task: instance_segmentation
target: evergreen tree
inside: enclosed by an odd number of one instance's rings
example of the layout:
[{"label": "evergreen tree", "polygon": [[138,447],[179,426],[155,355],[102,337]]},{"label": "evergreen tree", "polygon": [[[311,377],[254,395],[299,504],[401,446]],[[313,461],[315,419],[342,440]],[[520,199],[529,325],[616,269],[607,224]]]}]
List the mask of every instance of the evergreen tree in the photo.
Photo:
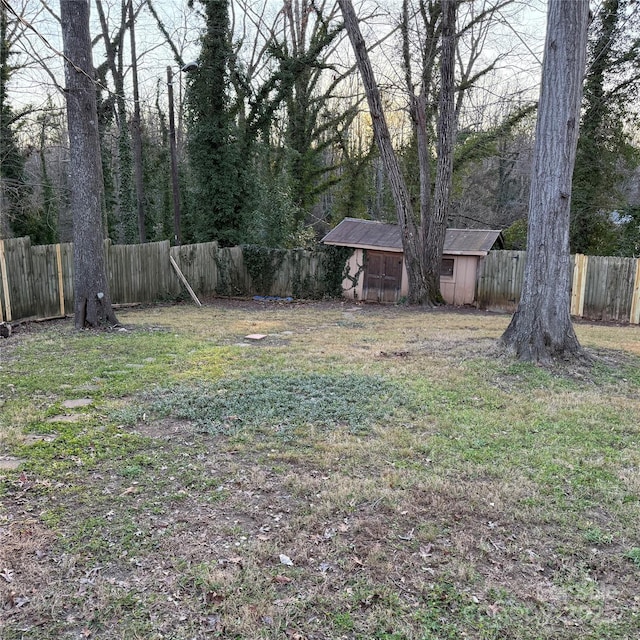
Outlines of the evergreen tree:
[{"label": "evergreen tree", "polygon": [[[148,238],[152,241],[159,241],[171,238],[174,234],[173,221],[173,209],[171,185],[167,177],[171,171],[171,164],[169,146],[169,129],[166,116],[161,107],[160,94],[156,98],[155,111],[145,113],[145,125],[143,129],[143,177],[145,188],[145,199],[144,203],[146,224],[148,225]],[[181,193],[185,193],[185,189],[181,189]]]},{"label": "evergreen tree", "polygon": [[4,5],[0,5],[0,188],[0,211],[4,212],[0,220],[0,237],[9,231],[9,226],[17,235],[23,235],[27,231],[21,228],[18,213],[21,192],[24,187],[23,177],[24,167],[24,160],[17,146],[13,125],[15,121],[15,115],[8,100],[7,87],[10,75],[10,69],[9,58],[11,54],[7,37],[7,20],[6,9]]},{"label": "evergreen tree", "polygon": [[592,26],[592,35],[589,45],[589,65],[584,89],[583,112],[573,180],[571,232],[570,237],[572,251],[589,254],[609,254],[615,252],[616,235],[614,226],[608,215],[622,204],[619,189],[624,173],[634,162],[634,154],[625,128],[630,116],[630,108],[640,89],[640,76],[637,69],[640,62],[640,38],[630,36],[639,21],[629,0],[604,0]]},{"label": "evergreen tree", "polygon": [[247,189],[247,175],[250,158],[240,157],[236,125],[230,108],[229,83],[229,62],[232,54],[228,15],[228,0],[198,0],[203,5],[206,21],[206,30],[203,36],[198,69],[190,73],[186,98],[189,123],[187,146],[191,175],[191,185],[190,202],[184,216],[184,238],[198,242],[216,240],[223,245],[232,245],[242,243],[245,233],[245,222],[243,212],[243,196]]},{"label": "evergreen tree", "polygon": [[623,214],[619,216],[616,227],[617,245],[617,255],[627,257],[640,258],[640,206],[634,206],[624,210]]}]

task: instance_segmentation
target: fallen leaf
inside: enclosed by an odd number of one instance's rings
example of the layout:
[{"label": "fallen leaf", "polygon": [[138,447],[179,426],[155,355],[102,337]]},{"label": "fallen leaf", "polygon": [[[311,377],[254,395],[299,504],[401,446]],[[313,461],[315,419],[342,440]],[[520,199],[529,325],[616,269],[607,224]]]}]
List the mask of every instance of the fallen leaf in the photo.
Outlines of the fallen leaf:
[{"label": "fallen leaf", "polygon": [[238,567],[238,568],[242,568],[243,564],[243,558],[239,556],[232,556],[228,558],[222,558],[218,560],[218,564],[225,567],[234,565]]},{"label": "fallen leaf", "polygon": [[217,631],[222,627],[221,622],[221,617],[218,615],[211,615],[206,618],[207,626],[209,631]]},{"label": "fallen leaf", "polygon": [[22,471],[19,477],[19,479],[18,483],[20,487],[21,488],[26,490],[30,489],[33,485],[33,483],[29,481],[24,471]]},{"label": "fallen leaf", "polygon": [[216,592],[207,592],[205,598],[207,604],[221,604],[225,600],[225,596]]},{"label": "fallen leaf", "polygon": [[134,493],[136,491],[136,487],[135,486],[131,486],[126,489],[120,494],[119,493],[120,497]]},{"label": "fallen leaf", "polygon": [[279,557],[280,563],[287,566],[293,566],[293,562],[290,557],[284,554],[280,554]]},{"label": "fallen leaf", "polygon": [[7,583],[9,583],[13,581],[13,570],[6,568],[4,568],[0,574],[0,576],[4,578],[5,579]]},{"label": "fallen leaf", "polygon": [[287,584],[293,582],[293,579],[289,577],[279,574],[275,576],[274,581],[280,584]]}]

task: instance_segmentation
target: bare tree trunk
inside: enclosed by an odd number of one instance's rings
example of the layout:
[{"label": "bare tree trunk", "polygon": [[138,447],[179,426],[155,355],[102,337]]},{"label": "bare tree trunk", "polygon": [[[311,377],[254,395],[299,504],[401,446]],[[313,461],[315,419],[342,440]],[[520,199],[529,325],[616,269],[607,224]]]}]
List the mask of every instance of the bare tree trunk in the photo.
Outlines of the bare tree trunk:
[{"label": "bare tree trunk", "polygon": [[[416,221],[410,195],[393,148],[389,131],[383,109],[382,102],[364,40],[360,31],[357,17],[350,0],[338,0],[343,16],[346,30],[351,41],[366,94],[373,126],[374,135],[391,189],[402,234],[403,247],[409,282],[409,303],[416,304],[432,302],[431,291],[427,288],[422,259],[424,251],[422,237]],[[437,290],[439,296],[439,282]]]},{"label": "bare tree trunk", "polygon": [[181,229],[181,202],[178,167],[175,124],[173,82],[173,74],[171,66],[167,66],[168,110],[169,108],[169,133],[170,147],[171,169],[171,176],[173,207],[174,241],[177,246],[182,244]]},{"label": "bare tree trunk", "polygon": [[522,295],[518,308],[501,339],[502,343],[521,360],[547,362],[554,358],[576,356],[581,350],[570,319],[570,271],[569,232],[571,187],[578,134],[583,81],[585,68],[589,4],[588,0],[549,0],[547,30],[533,164],[528,225],[527,257]]},{"label": "bare tree trunk", "polygon": [[106,55],[105,65],[111,73],[114,86],[113,97],[114,112],[118,135],[118,149],[115,159],[114,176],[117,195],[115,217],[116,240],[121,243],[133,243],[137,238],[137,215],[134,211],[133,196],[134,192],[132,164],[133,166],[131,138],[128,124],[129,120],[126,107],[126,97],[124,59],[124,40],[128,22],[128,13],[127,0],[121,0],[120,13],[120,23],[117,30],[112,34],[109,25],[109,17],[104,8],[110,9],[105,0],[95,0],[95,6],[98,13]]},{"label": "bare tree trunk", "polygon": [[134,153],[134,161],[136,196],[138,228],[139,240],[141,244],[146,242],[146,228],[145,224],[143,168],[141,122],[136,46],[135,29],[135,18],[133,6],[133,0],[129,0],[128,9],[130,36],[132,81],[134,105],[134,112],[132,120],[132,138]]},{"label": "bare tree trunk", "polygon": [[437,164],[433,211],[428,218],[427,236],[429,240],[429,250],[425,258],[427,265],[426,271],[430,289],[436,290],[440,302],[444,302],[440,292],[440,272],[450,200],[453,176],[453,154],[456,130],[455,77],[456,19],[456,0],[442,0],[442,42],[440,60],[440,82],[439,110],[437,122],[438,135],[437,148]]},{"label": "bare tree trunk", "polygon": [[95,327],[117,323],[111,302],[105,266],[102,220],[102,174],[94,77],[89,26],[89,0],[60,0],[62,32],[64,44],[67,114],[70,149],[69,184],[71,205],[73,217],[74,263],[74,312],[76,328]]}]

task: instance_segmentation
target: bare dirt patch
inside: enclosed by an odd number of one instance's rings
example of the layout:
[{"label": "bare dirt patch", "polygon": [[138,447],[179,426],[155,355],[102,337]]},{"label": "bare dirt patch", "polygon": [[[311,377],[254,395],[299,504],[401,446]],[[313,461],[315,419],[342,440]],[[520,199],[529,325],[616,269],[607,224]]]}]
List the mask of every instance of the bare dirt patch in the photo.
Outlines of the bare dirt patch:
[{"label": "bare dirt patch", "polygon": [[178,438],[190,438],[197,434],[197,430],[191,422],[184,420],[165,419],[161,420],[146,420],[140,421],[136,424],[134,432],[143,436],[155,439],[169,441]]}]

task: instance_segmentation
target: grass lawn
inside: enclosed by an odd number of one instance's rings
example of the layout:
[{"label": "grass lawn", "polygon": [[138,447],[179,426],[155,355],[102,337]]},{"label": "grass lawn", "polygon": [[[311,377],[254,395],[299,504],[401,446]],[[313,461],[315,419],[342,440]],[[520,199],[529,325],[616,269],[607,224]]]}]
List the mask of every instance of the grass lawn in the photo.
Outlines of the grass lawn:
[{"label": "grass lawn", "polygon": [[[576,327],[581,342],[595,358],[593,364],[546,369],[516,362],[500,354],[495,343],[509,321],[509,316],[339,303],[283,304],[217,300],[205,307],[167,306],[120,310],[121,329],[110,332],[76,332],[70,321],[24,326],[0,345],[0,639],[168,639],[233,638],[430,640],[435,639],[638,639],[640,631],[640,328],[581,324]],[[266,334],[264,339],[250,342],[246,334]]]}]

